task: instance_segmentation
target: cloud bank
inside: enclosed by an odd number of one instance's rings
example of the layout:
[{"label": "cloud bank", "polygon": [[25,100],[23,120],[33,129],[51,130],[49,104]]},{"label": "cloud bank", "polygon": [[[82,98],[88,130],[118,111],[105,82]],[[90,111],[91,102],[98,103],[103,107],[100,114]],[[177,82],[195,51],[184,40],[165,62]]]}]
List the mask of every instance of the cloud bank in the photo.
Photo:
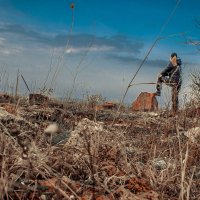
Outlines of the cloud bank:
[{"label": "cloud bank", "polygon": [[[59,89],[58,95],[63,94],[71,88],[73,82],[74,76],[78,71],[78,76],[76,82],[77,89],[74,95],[80,97],[83,89],[92,91],[94,93],[100,93],[110,98],[120,98],[126,85],[131,78],[132,74],[138,67],[142,60],[142,54],[144,50],[144,43],[141,41],[121,35],[105,36],[97,36],[90,34],[81,33],[68,35],[68,34],[45,33],[33,30],[23,26],[15,24],[0,24],[0,56],[0,63],[7,63],[7,71],[9,69],[10,77],[15,76],[18,67],[31,86],[32,85],[37,84],[34,88],[41,88],[45,78],[49,72],[50,66],[52,69],[47,83],[50,83],[53,78],[55,72],[62,54],[64,52],[63,64],[58,71],[59,72],[55,79],[56,91]],[[150,67],[142,76],[138,76],[136,81],[141,81],[145,77],[146,80],[153,81],[156,69],[156,68],[163,67],[168,62],[165,60],[154,59],[156,60],[148,60],[144,65]],[[130,93],[128,99],[132,101],[134,94],[138,94],[140,89],[135,87]],[[51,59],[50,53],[54,48],[54,53]],[[77,67],[81,62],[81,68]],[[24,87],[22,82],[20,88]],[[155,70],[150,70],[151,67]]]}]

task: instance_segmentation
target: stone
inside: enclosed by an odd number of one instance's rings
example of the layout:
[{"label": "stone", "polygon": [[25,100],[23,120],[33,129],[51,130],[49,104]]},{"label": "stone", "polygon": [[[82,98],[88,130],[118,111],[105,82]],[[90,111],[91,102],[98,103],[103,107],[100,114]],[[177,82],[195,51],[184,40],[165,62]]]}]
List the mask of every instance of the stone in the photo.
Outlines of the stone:
[{"label": "stone", "polygon": [[71,132],[69,140],[68,139],[67,143],[74,147],[81,148],[85,149],[85,144],[84,146],[85,138],[88,138],[88,140],[92,139],[94,136],[94,138],[100,134],[105,133],[107,132],[103,129],[103,125],[101,123],[97,123],[86,118],[84,118],[79,122],[74,131]]},{"label": "stone", "polygon": [[132,111],[156,111],[158,108],[158,103],[154,93],[142,92],[133,103],[132,106]]},{"label": "stone", "polygon": [[154,167],[158,170],[163,170],[167,168],[167,162],[166,164],[165,160],[157,158],[152,161],[154,162],[152,162]]}]

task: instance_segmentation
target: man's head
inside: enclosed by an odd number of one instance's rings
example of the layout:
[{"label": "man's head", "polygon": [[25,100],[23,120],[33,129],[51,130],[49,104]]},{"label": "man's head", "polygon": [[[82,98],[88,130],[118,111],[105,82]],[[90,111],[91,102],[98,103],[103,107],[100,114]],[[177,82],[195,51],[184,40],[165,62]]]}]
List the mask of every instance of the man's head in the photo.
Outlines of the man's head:
[{"label": "man's head", "polygon": [[174,66],[177,65],[177,52],[176,54],[175,52],[171,54],[170,59],[170,60]]},{"label": "man's head", "polygon": [[177,59],[177,53],[173,52],[171,55],[171,58],[176,57]]}]

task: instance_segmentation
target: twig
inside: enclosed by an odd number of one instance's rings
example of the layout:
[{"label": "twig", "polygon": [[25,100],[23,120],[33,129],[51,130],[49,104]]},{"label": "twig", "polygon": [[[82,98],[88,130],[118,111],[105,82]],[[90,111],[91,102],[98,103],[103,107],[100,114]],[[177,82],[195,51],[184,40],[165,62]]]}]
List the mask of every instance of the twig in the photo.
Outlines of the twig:
[{"label": "twig", "polygon": [[24,78],[22,74],[21,75],[21,76],[29,92],[31,93],[31,92]]},{"label": "twig", "polygon": [[194,173],[196,169],[196,165],[193,169],[192,174],[190,179],[189,184],[187,188],[187,200],[190,200],[190,191],[191,187],[194,174]]},{"label": "twig", "polygon": [[180,157],[181,173],[181,183],[180,188],[181,186],[180,197],[183,200],[184,200],[184,195],[185,191],[184,187],[185,175],[187,163],[189,149],[188,146],[188,141],[187,143],[185,155],[185,159],[183,160],[182,150],[181,145],[180,138],[180,134],[178,130],[178,137],[179,149]]},{"label": "twig", "polygon": [[53,60],[54,52],[54,48],[51,55],[50,68],[48,72],[45,80],[43,84],[43,88],[46,88],[46,84],[48,80],[52,69]]},{"label": "twig", "polygon": [[132,87],[130,86],[140,85],[144,85],[142,84],[147,85],[145,84],[152,85],[150,84],[154,85],[157,83],[153,82],[144,82],[142,83],[134,83],[129,86]]},{"label": "twig", "polygon": [[8,132],[8,130],[2,122],[0,122],[0,124],[4,130],[3,130],[8,137],[10,137],[15,144],[18,144],[14,137]]},{"label": "twig", "polygon": [[72,20],[70,26],[69,34],[68,35],[68,39],[66,44],[63,50],[63,51],[59,57],[57,65],[54,73],[50,84],[50,88],[53,88],[53,84],[54,84],[59,71],[59,67],[60,67],[63,61],[65,53],[69,45],[70,37],[71,37],[74,25],[74,7],[71,7],[72,11]]},{"label": "twig", "polygon": [[18,94],[18,90],[19,76],[19,70],[18,68],[17,75],[16,85],[15,92],[15,102],[17,99]]},{"label": "twig", "polygon": [[77,199],[81,199],[80,198],[72,188],[65,183],[69,182],[69,179],[65,176],[63,177],[62,178],[61,183],[65,185],[74,195]]},{"label": "twig", "polygon": [[34,189],[33,193],[32,198],[31,200],[34,200],[35,195],[37,187],[37,181],[35,181]]},{"label": "twig", "polygon": [[64,199],[70,200],[70,197],[60,188],[53,184],[52,183],[52,187],[56,190],[64,197],[66,198]]},{"label": "twig", "polygon": [[68,101],[70,101],[70,97],[71,98],[73,93],[75,89],[75,86],[79,71],[81,71],[81,67],[80,69],[82,63],[83,63],[84,60],[87,56],[92,46],[93,42],[92,40],[88,46],[87,52],[86,50],[79,62],[77,66],[76,67],[76,71],[73,77],[72,87],[69,93],[68,97]]}]

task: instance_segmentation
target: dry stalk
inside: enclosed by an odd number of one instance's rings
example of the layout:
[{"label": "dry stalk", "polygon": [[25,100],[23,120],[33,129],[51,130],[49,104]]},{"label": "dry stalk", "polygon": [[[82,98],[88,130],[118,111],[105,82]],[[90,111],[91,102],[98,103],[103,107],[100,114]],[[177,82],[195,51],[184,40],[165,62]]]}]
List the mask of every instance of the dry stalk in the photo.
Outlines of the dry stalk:
[{"label": "dry stalk", "polygon": [[18,90],[19,78],[20,74],[19,76],[19,69],[17,72],[17,77],[15,91],[15,102],[17,100],[18,94]]},{"label": "dry stalk", "polygon": [[32,200],[34,200],[35,195],[37,186],[37,181],[35,181],[33,194],[32,196]]},{"label": "dry stalk", "polygon": [[72,14],[72,18],[71,22],[68,37],[69,35],[69,37],[65,46],[62,53],[61,54],[58,59],[58,62],[54,73],[52,77],[51,83],[50,84],[50,88],[53,88],[53,83],[54,85],[58,74],[60,70],[59,67],[60,69],[62,62],[63,64],[64,58],[65,53],[69,46],[70,38],[70,37],[72,34],[73,29],[74,25],[74,7],[72,8],[71,6]]},{"label": "dry stalk", "polygon": [[186,147],[185,158],[183,159],[182,149],[181,146],[180,138],[180,134],[178,131],[178,135],[179,149],[180,157],[181,173],[181,182],[180,187],[181,191],[180,189],[180,194],[179,198],[181,198],[181,200],[184,200],[185,188],[185,181],[186,169],[188,157],[189,150],[188,143],[187,141]]},{"label": "dry stalk", "polygon": [[21,98],[18,98],[17,102],[16,103],[15,110],[17,114],[17,112],[20,102]]},{"label": "dry stalk", "polygon": [[8,130],[2,123],[1,121],[0,124],[1,125],[3,129],[5,134],[11,139],[12,139],[12,140],[16,145],[17,143],[17,142],[15,138],[10,134]]},{"label": "dry stalk", "polygon": [[193,169],[191,177],[186,191],[187,193],[187,197],[186,195],[187,198],[185,199],[190,200],[190,190],[192,185],[193,177],[196,169],[196,165]]},{"label": "dry stalk", "polygon": [[67,101],[70,101],[73,95],[72,95],[75,90],[76,81],[79,73],[79,71],[83,70],[79,67],[81,67],[81,65],[88,54],[92,46],[93,42],[93,40],[89,45],[87,50],[83,55],[78,64],[76,67],[76,71],[75,74],[71,75],[73,76],[72,87],[69,92],[68,96]]},{"label": "dry stalk", "polygon": [[[5,156],[2,156],[1,169],[1,174],[0,183],[1,181],[0,186],[0,197],[2,200],[4,196],[6,192],[5,180],[4,182],[5,178],[4,180],[5,167],[6,165]],[[4,154],[6,154],[6,148],[4,148],[3,153]]]},{"label": "dry stalk", "polygon": [[66,193],[66,192],[61,189],[62,188],[55,186],[57,185],[51,184],[52,187],[62,195],[65,199],[70,200],[70,198]]},{"label": "dry stalk", "polygon": [[25,79],[23,75],[21,74],[22,79],[25,84],[26,87],[29,92],[31,93],[31,92]]},{"label": "dry stalk", "polygon": [[80,200],[80,198],[76,193],[67,183],[71,182],[70,181],[70,179],[68,179],[65,175],[63,178],[62,176],[61,183],[67,187],[67,189],[69,189],[72,193],[72,195],[73,193],[75,197],[79,200]]}]

